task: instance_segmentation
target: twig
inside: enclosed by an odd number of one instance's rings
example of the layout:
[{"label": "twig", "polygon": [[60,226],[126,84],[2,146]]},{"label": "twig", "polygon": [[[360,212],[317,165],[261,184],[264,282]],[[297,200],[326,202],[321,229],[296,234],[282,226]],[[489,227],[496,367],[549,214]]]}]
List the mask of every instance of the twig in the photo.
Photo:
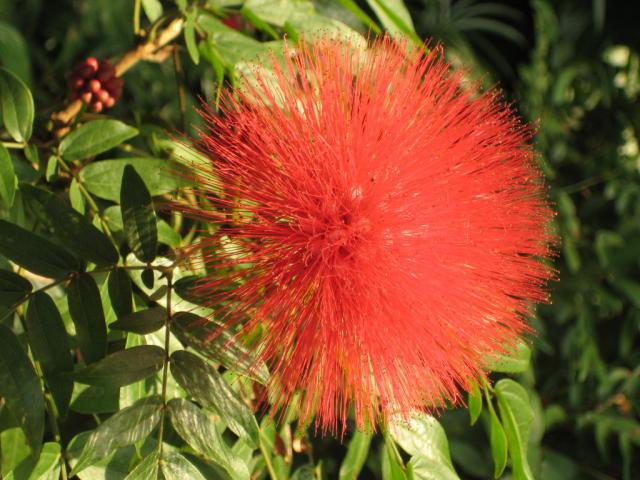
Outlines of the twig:
[{"label": "twig", "polygon": [[[181,17],[174,20],[152,40],[138,46],[132,50],[124,54],[120,60],[115,64],[115,72],[117,77],[121,76],[140,61],[144,60],[158,62],[164,61],[171,53],[172,47],[166,48],[167,44],[174,40],[181,32],[185,21]],[[51,120],[66,125],[72,122],[81,110],[83,105],[81,100],[75,100],[67,105],[63,110],[55,112],[51,115]],[[68,132],[68,128],[64,127],[55,132],[56,137],[64,136]]]},{"label": "twig", "polygon": [[163,361],[161,394],[163,405],[158,433],[158,450],[159,460],[162,460],[163,450],[163,437],[166,418],[167,402],[167,389],[169,362],[170,334],[170,326],[172,314],[171,303],[171,296],[173,285],[172,281],[173,273],[172,271],[166,273],[167,284],[166,307],[167,313],[165,319],[165,335],[164,342],[165,356]]}]

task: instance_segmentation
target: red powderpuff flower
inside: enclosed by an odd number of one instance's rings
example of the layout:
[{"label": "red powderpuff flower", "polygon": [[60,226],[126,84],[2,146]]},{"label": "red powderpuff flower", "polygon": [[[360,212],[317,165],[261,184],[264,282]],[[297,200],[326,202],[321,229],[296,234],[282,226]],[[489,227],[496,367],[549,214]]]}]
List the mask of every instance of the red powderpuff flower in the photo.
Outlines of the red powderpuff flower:
[{"label": "red powderpuff flower", "polygon": [[245,331],[261,332],[260,357],[271,366],[273,376],[268,397],[276,411],[283,411],[296,397],[302,422],[316,415],[316,424],[322,431],[343,432],[350,412],[359,427],[371,426],[394,415],[407,415],[412,409],[431,410],[461,399],[461,392],[483,376],[487,359],[514,346],[529,329],[525,320],[532,303],[548,299],[543,286],[553,271],[541,261],[549,257],[551,211],[529,141],[530,131],[518,122],[494,91],[481,93],[447,65],[439,48],[427,53],[385,38],[364,49],[354,49],[342,43],[326,40],[287,51],[283,66],[276,66],[275,77],[257,76],[257,82],[245,85],[223,103],[221,115],[205,114],[209,129],[200,136],[200,145],[212,162],[198,169],[197,180],[210,205],[189,212],[214,224],[204,250],[210,274],[195,289],[229,325],[242,323]]}]

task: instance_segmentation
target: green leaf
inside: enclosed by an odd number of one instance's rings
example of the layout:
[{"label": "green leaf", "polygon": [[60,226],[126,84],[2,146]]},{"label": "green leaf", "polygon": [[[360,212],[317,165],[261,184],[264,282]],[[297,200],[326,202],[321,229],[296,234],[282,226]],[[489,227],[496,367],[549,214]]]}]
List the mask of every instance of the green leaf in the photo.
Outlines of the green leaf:
[{"label": "green leaf", "polygon": [[61,142],[59,148],[59,153],[65,160],[80,160],[97,155],[117,146],[138,134],[138,130],[120,121],[111,119],[104,120],[94,120],[86,123],[69,133]]},{"label": "green leaf", "polygon": [[44,398],[37,375],[27,355],[22,348],[17,338],[8,328],[0,324],[0,396],[4,398],[5,406],[17,420],[26,437],[34,456],[38,456],[42,444],[44,428],[44,413],[45,407]]},{"label": "green leaf", "polygon": [[367,45],[366,40],[362,35],[340,21],[327,17],[316,14],[309,14],[293,13],[287,20],[285,24],[285,29],[290,36],[297,37],[302,34],[309,41],[326,38],[336,39],[349,42],[350,47],[365,49]]},{"label": "green leaf", "polygon": [[150,262],[156,257],[157,243],[157,226],[155,213],[152,204],[151,196],[142,179],[131,165],[127,165],[124,170],[123,175],[120,200],[122,211],[122,217],[125,237],[129,246],[138,259],[143,262]]},{"label": "green leaf", "polygon": [[200,404],[215,411],[230,429],[250,445],[256,447],[259,442],[259,434],[257,422],[248,407],[238,398],[236,394],[224,380],[219,372],[192,353],[183,350],[174,352],[171,356],[171,373],[178,383]]},{"label": "green leaf", "polygon": [[32,272],[50,278],[61,278],[73,272],[80,270],[80,262],[68,252],[45,238],[13,224],[0,219],[0,253],[10,260]]},{"label": "green leaf", "polygon": [[100,266],[115,264],[118,260],[118,252],[108,238],[84,217],[58,196],[46,190],[22,183],[21,190],[26,201],[35,203],[43,212],[42,220],[53,235],[59,239],[68,249],[84,259]]},{"label": "green leaf", "polygon": [[339,474],[339,480],[357,480],[367,458],[372,437],[370,433],[360,431],[356,431],[349,443],[346,455],[340,467]]},{"label": "green leaf", "polygon": [[59,165],[59,157],[54,155],[48,156],[45,173],[45,177],[46,181],[50,183],[56,180],[58,175]]},{"label": "green leaf", "polygon": [[29,476],[27,480],[58,480],[60,477],[61,464],[62,460],[61,453],[61,446],[59,443],[51,442],[47,442],[43,446],[38,462]]},{"label": "green leaf", "polygon": [[493,408],[490,408],[490,443],[491,451],[494,463],[494,478],[499,478],[502,474],[506,466],[507,462],[508,447],[507,440],[504,429],[497,416]]},{"label": "green leaf", "polygon": [[0,306],[10,307],[25,299],[32,289],[31,283],[19,275],[9,271],[0,269]]},{"label": "green leaf", "polygon": [[166,321],[167,313],[166,309],[162,307],[156,307],[139,311],[122,317],[109,325],[111,329],[127,331],[143,335],[154,332],[162,327]]},{"label": "green leaf", "polygon": [[[139,400],[148,396],[155,386],[156,382],[156,379],[152,377],[147,378],[120,388],[119,391],[119,402],[120,408],[126,407],[132,405]],[[147,344],[144,336],[135,334],[129,333],[126,340],[126,349]]]},{"label": "green leaf", "polygon": [[127,271],[121,268],[116,268],[109,273],[108,282],[108,292],[112,307],[118,318],[132,313],[133,308],[132,299],[132,283]]},{"label": "green leaf", "polygon": [[86,210],[85,203],[83,196],[78,183],[75,177],[71,182],[69,189],[69,200],[72,207],[80,214],[84,214]]},{"label": "green leaf", "polygon": [[382,33],[382,31],[378,25],[371,19],[367,13],[362,10],[354,0],[337,0],[344,8],[350,12],[368,28],[375,33],[378,34]]},{"label": "green leaf", "polygon": [[162,16],[163,10],[162,3],[158,0],[142,0],[141,2],[146,16],[152,23]]},{"label": "green leaf", "polygon": [[73,375],[74,380],[81,383],[110,387],[121,387],[151,376],[162,368],[165,355],[164,349],[160,347],[151,345],[142,345],[113,353],[101,360],[81,370],[76,371]]},{"label": "green leaf", "polygon": [[202,474],[189,460],[179,453],[175,452],[168,456],[162,463],[162,470],[165,480],[181,480],[185,479],[194,480],[206,480]]},{"label": "green leaf", "polygon": [[75,326],[78,342],[86,363],[92,363],[104,357],[107,349],[107,331],[100,293],[93,277],[89,274],[82,274],[73,278],[68,287],[68,302],[69,312]]},{"label": "green leaf", "polygon": [[8,133],[18,142],[27,142],[31,136],[35,109],[32,94],[22,80],[5,68],[0,67],[0,110],[3,123]]},{"label": "green leaf", "polygon": [[109,386],[107,387],[102,386],[86,385],[77,382],[74,386],[73,395],[71,401],[70,409],[75,412],[89,415],[94,414],[100,414],[117,412],[119,409],[119,391],[118,387]]},{"label": "green leaf", "polygon": [[59,374],[73,372],[73,361],[67,335],[63,321],[53,300],[44,292],[38,292],[30,299],[25,320],[29,342],[33,355],[39,362],[47,384],[52,393],[60,415],[65,416],[70,401],[73,388],[73,382]]},{"label": "green leaf", "polygon": [[521,385],[510,379],[501,379],[494,387],[494,392],[497,399],[500,414],[507,438],[512,464],[512,473],[514,480],[533,480],[533,476],[527,460],[527,453],[529,430],[534,418],[527,392]]},{"label": "green leaf", "polygon": [[17,181],[13,164],[8,150],[0,143],[0,197],[8,208],[12,207],[14,199]]},{"label": "green leaf", "polygon": [[471,425],[474,425],[478,419],[482,411],[482,394],[477,384],[474,383],[469,391],[468,396],[468,407],[470,418]]},{"label": "green leaf", "polygon": [[[136,466],[132,472],[125,477],[125,480],[155,480],[157,477],[160,457],[158,451],[156,451],[146,457]],[[186,479],[191,477],[182,477]],[[163,463],[167,461],[164,459]]]},{"label": "green leaf", "polygon": [[120,447],[133,444],[146,438],[153,430],[161,418],[162,402],[160,396],[154,396],[142,400],[134,405],[118,412],[99,425],[90,435],[85,444],[77,463],[68,476],[72,477],[85,468],[106,457]]},{"label": "green leaf", "polygon": [[0,64],[11,71],[28,85],[31,83],[31,66],[28,46],[22,34],[11,24],[0,20]]},{"label": "green leaf", "polygon": [[367,0],[367,2],[387,31],[393,34],[398,33],[403,33],[411,36],[416,39],[415,29],[409,12],[403,0]]},{"label": "green leaf", "polygon": [[389,437],[385,435],[384,443],[381,446],[380,454],[382,458],[382,480],[407,480],[407,476],[405,472],[405,467],[395,445]]},{"label": "green leaf", "polygon": [[200,57],[200,53],[197,45],[195,31],[195,20],[198,13],[198,9],[192,9],[186,18],[184,33],[185,43],[189,54],[194,64],[198,64]]},{"label": "green leaf", "polygon": [[394,440],[408,453],[413,456],[408,464],[413,470],[414,478],[424,480],[459,480],[451,461],[447,438],[443,428],[434,417],[424,415],[411,417],[408,423],[398,420],[390,425],[390,432]]},{"label": "green leaf", "polygon": [[[130,445],[125,447],[117,449],[113,452],[102,459],[83,469],[76,477],[80,480],[123,480],[129,472],[132,459],[136,454],[136,450],[134,446]],[[69,444],[66,450],[66,456],[71,467],[75,466],[87,442],[91,437],[92,432],[87,431],[79,434],[74,437]]]},{"label": "green leaf", "polygon": [[4,479],[10,478],[10,475],[20,478],[26,478],[35,465],[37,457],[33,455],[31,450],[28,445],[27,437],[10,411],[5,407],[0,410],[0,446],[2,449],[0,457],[0,475]]},{"label": "green leaf", "polygon": [[227,331],[220,332],[220,324],[189,312],[179,312],[174,315],[171,324],[171,330],[183,344],[191,347],[199,353],[235,372],[250,377],[265,385],[270,377],[265,363],[259,360],[239,342],[235,339],[234,335]]},{"label": "green leaf", "polygon": [[316,475],[314,471],[314,467],[310,464],[306,464],[296,469],[292,476],[291,475],[290,480],[316,480]]},{"label": "green leaf", "polygon": [[133,158],[109,159],[91,163],[85,166],[79,173],[80,180],[89,192],[99,197],[116,202],[120,201],[121,184],[124,170],[127,165],[131,165],[142,179],[152,196],[162,195],[173,191],[189,183],[181,173],[181,168],[177,163],[161,159],[148,157],[135,157]]},{"label": "green leaf", "polygon": [[308,15],[312,15],[316,13],[313,3],[307,0],[246,0],[243,5],[243,8],[247,8],[257,17],[266,22],[277,26],[282,27],[291,15],[295,13]]},{"label": "green leaf", "polygon": [[531,355],[531,350],[525,343],[519,342],[511,351],[504,354],[499,354],[494,356],[487,362],[486,369],[496,372],[507,373],[521,373],[527,370],[529,367]]},{"label": "green leaf", "polygon": [[197,452],[226,470],[232,478],[239,480],[247,480],[251,477],[247,466],[233,455],[210,419],[194,404],[184,399],[174,398],[168,404],[172,424],[177,433]]}]

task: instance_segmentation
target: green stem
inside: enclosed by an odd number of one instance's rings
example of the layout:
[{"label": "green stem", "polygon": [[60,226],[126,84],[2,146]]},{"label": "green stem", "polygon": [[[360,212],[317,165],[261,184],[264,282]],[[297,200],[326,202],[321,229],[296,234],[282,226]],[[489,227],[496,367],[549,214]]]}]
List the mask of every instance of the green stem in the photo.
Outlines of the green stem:
[{"label": "green stem", "polygon": [[140,13],[141,1],[139,0],[134,0],[133,21],[133,26],[134,34],[138,36],[140,29]]},{"label": "green stem", "polygon": [[267,451],[264,440],[265,438],[261,428],[259,430],[259,447],[264,459],[266,467],[269,473],[270,478],[273,480],[277,480],[278,478],[272,463],[271,460],[270,452]]},{"label": "green stem", "polygon": [[178,48],[173,48],[173,59],[175,76],[177,88],[178,103],[182,128],[185,133],[187,128],[186,119],[186,103],[184,83],[184,76],[180,59]]},{"label": "green stem", "polygon": [[0,144],[6,148],[11,149],[23,149],[28,145],[25,143],[10,142],[6,142],[2,141],[4,142],[0,142]]},{"label": "green stem", "polygon": [[167,284],[166,307],[167,314],[165,318],[165,335],[164,342],[165,356],[163,364],[162,383],[161,394],[163,405],[159,427],[158,436],[158,444],[159,460],[162,460],[163,446],[163,439],[167,405],[167,398],[166,400],[168,377],[169,358],[170,336],[170,325],[172,313],[171,308],[171,295],[173,286],[172,279],[173,272],[171,271],[166,272]]}]

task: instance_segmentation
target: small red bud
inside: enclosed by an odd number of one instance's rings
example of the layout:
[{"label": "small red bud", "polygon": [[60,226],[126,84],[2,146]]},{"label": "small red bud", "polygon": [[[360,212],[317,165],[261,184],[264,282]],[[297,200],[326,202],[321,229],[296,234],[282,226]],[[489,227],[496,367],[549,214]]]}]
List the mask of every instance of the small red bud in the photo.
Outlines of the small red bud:
[{"label": "small red bud", "polygon": [[112,78],[115,74],[115,69],[108,61],[104,60],[100,62],[98,72],[96,78],[101,81],[104,82]]},{"label": "small red bud", "polygon": [[101,89],[96,94],[99,100],[104,103],[110,96],[109,92],[107,90]]},{"label": "small red bud", "polygon": [[85,60],[84,64],[91,68],[93,72],[97,71],[99,66],[99,63],[97,59],[93,57],[90,57]]},{"label": "small red bud", "polygon": [[112,90],[120,88],[121,89],[124,83],[123,79],[118,77],[114,77],[105,82],[105,88],[109,90]]},{"label": "small red bud", "polygon": [[106,108],[110,108],[115,104],[115,100],[114,97],[108,96],[103,102],[103,103]]},{"label": "small red bud", "polygon": [[113,77],[113,72],[105,71],[100,70],[97,74],[96,77],[99,81],[103,82],[107,81]]},{"label": "small red bud", "polygon": [[101,101],[95,101],[91,103],[91,109],[94,113],[98,113],[102,111],[103,109],[103,105]]},{"label": "small red bud", "polygon": [[100,81],[96,79],[92,79],[88,82],[88,86],[91,92],[96,93],[96,94],[101,90],[102,86]]},{"label": "small red bud", "polygon": [[222,23],[228,27],[233,29],[236,30],[240,30],[242,26],[241,23],[241,16],[239,15],[232,15],[228,17],[223,19],[222,18]]},{"label": "small red bud", "polygon": [[70,77],[69,82],[69,86],[71,89],[78,90],[82,89],[82,88],[84,84],[84,79],[79,76],[75,75],[74,75]]},{"label": "small red bud", "polygon": [[81,65],[77,67],[75,71],[78,76],[85,78],[89,78],[94,75],[94,71],[91,66],[85,65]]},{"label": "small red bud", "polygon": [[81,94],[81,98],[84,103],[88,104],[91,102],[93,95],[90,91],[86,91]]}]

